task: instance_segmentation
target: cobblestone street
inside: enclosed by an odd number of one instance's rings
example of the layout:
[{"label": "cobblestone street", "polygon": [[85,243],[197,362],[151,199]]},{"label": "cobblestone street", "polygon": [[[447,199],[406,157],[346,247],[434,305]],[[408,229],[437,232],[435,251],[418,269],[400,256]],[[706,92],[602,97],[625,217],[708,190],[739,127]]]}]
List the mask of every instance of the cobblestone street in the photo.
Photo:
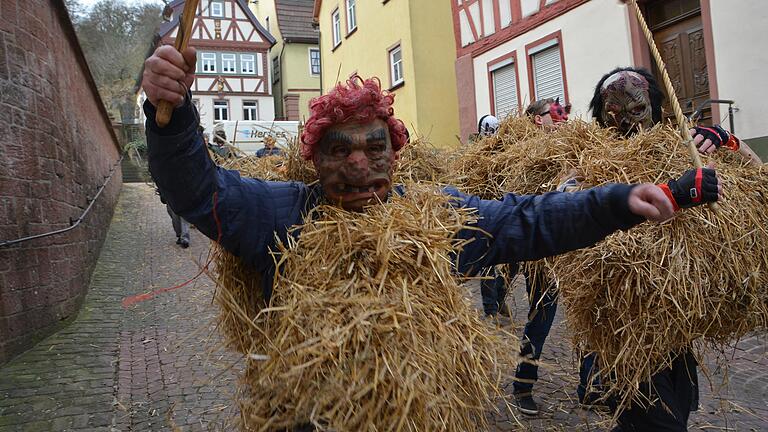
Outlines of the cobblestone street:
[{"label": "cobblestone street", "polygon": [[[239,356],[222,351],[214,324],[216,306],[212,304],[213,283],[204,275],[188,285],[125,309],[120,301],[128,296],[177,285],[195,276],[206,259],[210,242],[193,229],[190,249],[182,249],[174,244],[175,237],[166,211],[150,186],[143,184],[124,184],[110,229],[93,276],[85,304],[75,322],[0,368],[0,431],[54,431],[79,430],[127,431],[184,430],[232,430],[237,411],[232,402],[239,362]],[[724,355],[730,365],[727,386],[723,384],[725,376],[713,357],[705,367],[711,371],[711,382],[701,373],[701,409],[691,416],[690,430],[768,431],[768,340],[750,336]],[[606,430],[607,424],[594,414],[577,407],[575,392],[578,373],[561,310],[543,352],[543,365],[534,394],[544,410],[539,417],[530,419],[505,411],[493,416],[494,430]],[[518,324],[528,312],[523,288],[514,289],[511,302]]]}]

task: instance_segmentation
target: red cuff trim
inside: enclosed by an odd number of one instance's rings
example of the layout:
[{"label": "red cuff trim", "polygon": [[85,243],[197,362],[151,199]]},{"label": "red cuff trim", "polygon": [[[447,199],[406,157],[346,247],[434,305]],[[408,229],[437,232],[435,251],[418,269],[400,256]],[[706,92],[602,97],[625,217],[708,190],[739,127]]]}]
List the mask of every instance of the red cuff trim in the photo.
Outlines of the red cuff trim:
[{"label": "red cuff trim", "polygon": [[696,170],[695,183],[695,189],[690,190],[693,203],[700,203],[702,198],[702,188],[703,172],[701,168]]},{"label": "red cuff trim", "polygon": [[672,204],[673,206],[674,211],[679,211],[680,209],[672,193],[667,184],[658,184],[657,186],[663,191]]}]

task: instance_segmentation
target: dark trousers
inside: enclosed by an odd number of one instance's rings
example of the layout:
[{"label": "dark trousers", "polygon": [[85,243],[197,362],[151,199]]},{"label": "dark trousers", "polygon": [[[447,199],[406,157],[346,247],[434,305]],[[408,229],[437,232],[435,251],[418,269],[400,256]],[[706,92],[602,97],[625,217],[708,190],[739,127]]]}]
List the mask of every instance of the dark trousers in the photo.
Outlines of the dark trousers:
[{"label": "dark trousers", "polygon": [[179,216],[166,204],[167,212],[171,218],[173,227],[176,235],[179,240],[185,240],[188,244],[190,240],[189,223]]},{"label": "dark trousers", "polygon": [[698,409],[698,390],[697,367],[695,360],[691,353],[687,352],[678,356],[674,359],[670,368],[666,368],[651,377],[651,383],[641,383],[640,390],[644,395],[649,396],[651,400],[658,399],[654,404],[648,407],[643,407],[633,404],[621,414],[618,420],[618,425],[612,432],[642,432],[646,431],[663,432],[676,432],[687,431],[687,424],[690,411]]},{"label": "dark trousers", "polygon": [[589,404],[593,402],[593,397],[587,397],[587,391],[589,388],[589,384],[591,380],[592,387],[590,395],[594,395],[594,397],[598,397],[602,396],[600,388],[600,381],[598,372],[597,357],[595,353],[590,353],[581,358],[580,365],[579,376],[580,380],[577,389],[578,400],[582,403]]},{"label": "dark trousers", "polygon": [[[549,285],[542,274],[532,278],[529,274],[525,274],[526,290],[530,304],[528,318],[522,337],[520,355],[525,358],[518,366],[515,375],[516,379],[513,383],[514,393],[528,393],[532,391],[534,383],[538,378],[538,367],[535,363],[539,360],[544,344],[552,326],[557,309],[557,296],[552,290],[548,290]],[[531,363],[524,360],[531,360]]]},{"label": "dark trousers", "polygon": [[[486,315],[496,315],[498,312],[502,304],[504,304],[507,292],[506,283],[504,277],[496,273],[495,269],[491,268],[488,272],[488,276],[492,276],[494,279],[482,279],[480,288],[483,306],[484,311]],[[517,271],[517,266],[511,267],[510,268],[513,276]]]}]

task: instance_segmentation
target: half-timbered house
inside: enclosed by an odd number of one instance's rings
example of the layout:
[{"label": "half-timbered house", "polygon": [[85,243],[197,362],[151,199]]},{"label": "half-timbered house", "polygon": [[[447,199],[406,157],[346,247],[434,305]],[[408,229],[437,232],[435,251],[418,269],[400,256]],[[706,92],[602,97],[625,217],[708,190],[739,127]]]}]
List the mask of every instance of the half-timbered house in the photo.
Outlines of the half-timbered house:
[{"label": "half-timbered house", "polygon": [[[218,121],[254,120],[271,121],[275,117],[268,57],[269,48],[275,44],[275,39],[262,25],[249,8],[246,0],[200,0],[189,44],[197,49],[196,79],[192,86],[193,101],[199,110],[201,125],[207,130],[211,130]],[[169,20],[161,25],[156,40],[158,44],[173,44],[179,29],[179,20],[185,4],[184,0],[174,0],[168,5],[172,12]]]},{"label": "half-timbered house", "polygon": [[[617,66],[644,67],[656,73],[647,44],[636,19],[627,6],[616,0],[451,0],[457,56],[456,69],[463,139],[476,130],[478,118],[487,113],[502,117],[525,107],[533,100],[557,96],[573,105],[573,114],[589,119],[587,108],[595,86],[602,75]],[[768,51],[755,48],[755,41],[765,40],[764,30],[768,24],[768,15],[763,0],[638,0],[672,78],[680,104],[688,115],[700,110],[704,122],[721,123],[749,142],[751,146],[764,156],[768,156],[768,126],[763,120],[763,102],[768,96],[768,89],[759,80],[759,72],[768,61]],[[731,105],[711,100],[731,101]]]}]

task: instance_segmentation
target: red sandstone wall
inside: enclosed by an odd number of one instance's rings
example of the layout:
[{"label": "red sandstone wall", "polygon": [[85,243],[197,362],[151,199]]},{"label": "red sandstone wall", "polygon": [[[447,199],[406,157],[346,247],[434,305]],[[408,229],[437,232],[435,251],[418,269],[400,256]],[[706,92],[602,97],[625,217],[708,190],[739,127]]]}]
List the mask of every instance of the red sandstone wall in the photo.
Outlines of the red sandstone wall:
[{"label": "red sandstone wall", "polygon": [[[118,144],[61,0],[0,0],[0,242],[68,227],[70,218],[77,219],[119,157]],[[88,283],[106,233],[121,185],[119,168],[87,217],[79,227],[65,234],[32,241],[0,249],[0,365],[54,330],[61,321],[76,314],[86,294]]]},{"label": "red sandstone wall", "polygon": [[457,59],[455,64],[456,72],[458,98],[459,102],[460,136],[462,142],[467,143],[470,135],[479,131],[477,125],[478,121],[476,109],[474,73],[472,56],[468,54]]}]

